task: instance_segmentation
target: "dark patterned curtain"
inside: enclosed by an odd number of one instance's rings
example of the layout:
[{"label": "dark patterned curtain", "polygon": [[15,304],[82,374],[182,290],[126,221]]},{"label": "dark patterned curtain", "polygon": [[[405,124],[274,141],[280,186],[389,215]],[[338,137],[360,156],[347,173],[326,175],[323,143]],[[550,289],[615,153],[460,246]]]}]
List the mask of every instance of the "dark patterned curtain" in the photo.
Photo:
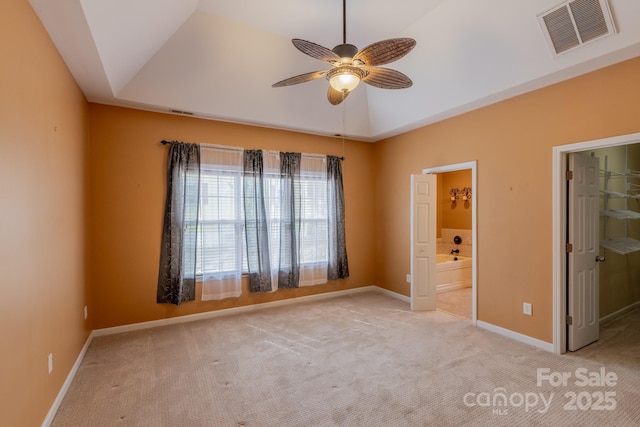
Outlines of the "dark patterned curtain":
[{"label": "dark patterned curtain", "polygon": [[345,209],[341,161],[338,157],[332,156],[327,156],[328,205],[329,213],[329,249],[328,272],[328,279],[331,280],[341,279],[349,277],[349,273],[346,246],[345,225]]},{"label": "dark patterned curtain", "polygon": [[300,212],[300,179],[301,153],[290,153],[280,152],[280,159],[280,250],[278,272],[278,288],[299,288],[300,258],[300,228],[301,223]]},{"label": "dark patterned curtain", "polygon": [[245,150],[243,154],[243,195],[245,222],[245,233],[247,253],[247,261],[249,276],[249,292],[267,292],[272,291],[270,257],[268,238],[268,227],[265,206],[263,180],[264,170],[262,150]]},{"label": "dark patterned curtain", "polygon": [[167,188],[157,292],[157,303],[170,303],[178,305],[185,301],[191,301],[195,299],[196,253],[196,238],[198,222],[200,175],[200,149],[198,144],[176,143],[171,143],[168,159],[167,180]]}]

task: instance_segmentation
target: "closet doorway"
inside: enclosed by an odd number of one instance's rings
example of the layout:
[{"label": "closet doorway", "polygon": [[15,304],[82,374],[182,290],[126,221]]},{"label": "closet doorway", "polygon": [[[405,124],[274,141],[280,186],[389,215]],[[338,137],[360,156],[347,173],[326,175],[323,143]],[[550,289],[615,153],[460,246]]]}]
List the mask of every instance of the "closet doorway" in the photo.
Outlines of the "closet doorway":
[{"label": "closet doorway", "polygon": [[571,326],[567,323],[574,323],[574,319],[569,318],[571,297],[568,289],[575,284],[571,274],[572,268],[570,260],[572,247],[567,245],[571,229],[570,188],[569,179],[577,176],[566,176],[570,159],[576,156],[598,158],[597,185],[598,189],[596,223],[598,246],[592,261],[599,282],[596,306],[596,320],[597,327],[640,307],[640,213],[640,133],[562,146],[554,148],[553,206],[554,258],[553,272],[554,276],[554,350],[557,354],[578,350],[580,346],[570,347]]}]

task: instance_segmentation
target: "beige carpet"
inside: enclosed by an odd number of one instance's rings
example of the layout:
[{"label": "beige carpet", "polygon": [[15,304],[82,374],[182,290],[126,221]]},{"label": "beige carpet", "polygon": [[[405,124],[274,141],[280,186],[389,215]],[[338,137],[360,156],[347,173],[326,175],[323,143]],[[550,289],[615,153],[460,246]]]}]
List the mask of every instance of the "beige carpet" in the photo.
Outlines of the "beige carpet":
[{"label": "beige carpet", "polygon": [[[404,302],[373,292],[277,308],[94,339],[52,425],[57,426],[453,426],[467,425],[630,426],[640,424],[640,316],[637,312],[603,330],[602,340],[579,353],[557,356],[472,326],[469,322],[442,312],[412,313]],[[575,374],[580,367],[598,376],[601,368],[618,376],[617,385],[577,386]],[[537,384],[536,368],[548,368],[550,374],[571,373],[567,385]],[[571,403],[571,391],[577,395],[576,410],[565,409]]]}]

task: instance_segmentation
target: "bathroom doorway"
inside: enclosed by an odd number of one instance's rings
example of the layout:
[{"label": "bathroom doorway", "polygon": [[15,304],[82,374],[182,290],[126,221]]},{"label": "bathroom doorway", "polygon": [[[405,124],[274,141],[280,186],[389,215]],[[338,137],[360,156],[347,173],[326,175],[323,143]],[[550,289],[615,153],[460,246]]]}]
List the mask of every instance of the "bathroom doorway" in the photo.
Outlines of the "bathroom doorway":
[{"label": "bathroom doorway", "polygon": [[433,174],[437,176],[438,197],[436,220],[436,247],[436,309],[463,318],[469,319],[475,325],[477,321],[477,253],[476,236],[477,200],[478,196],[477,185],[476,161],[424,169],[422,174]]}]

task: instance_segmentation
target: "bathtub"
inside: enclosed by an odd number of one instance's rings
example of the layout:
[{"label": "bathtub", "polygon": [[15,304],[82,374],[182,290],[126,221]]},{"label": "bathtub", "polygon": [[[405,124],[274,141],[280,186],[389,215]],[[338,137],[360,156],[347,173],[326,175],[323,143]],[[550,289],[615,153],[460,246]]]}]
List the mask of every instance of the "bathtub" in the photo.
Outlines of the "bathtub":
[{"label": "bathtub", "polygon": [[444,292],[473,286],[472,285],[472,258],[448,254],[436,254],[436,292]]}]

